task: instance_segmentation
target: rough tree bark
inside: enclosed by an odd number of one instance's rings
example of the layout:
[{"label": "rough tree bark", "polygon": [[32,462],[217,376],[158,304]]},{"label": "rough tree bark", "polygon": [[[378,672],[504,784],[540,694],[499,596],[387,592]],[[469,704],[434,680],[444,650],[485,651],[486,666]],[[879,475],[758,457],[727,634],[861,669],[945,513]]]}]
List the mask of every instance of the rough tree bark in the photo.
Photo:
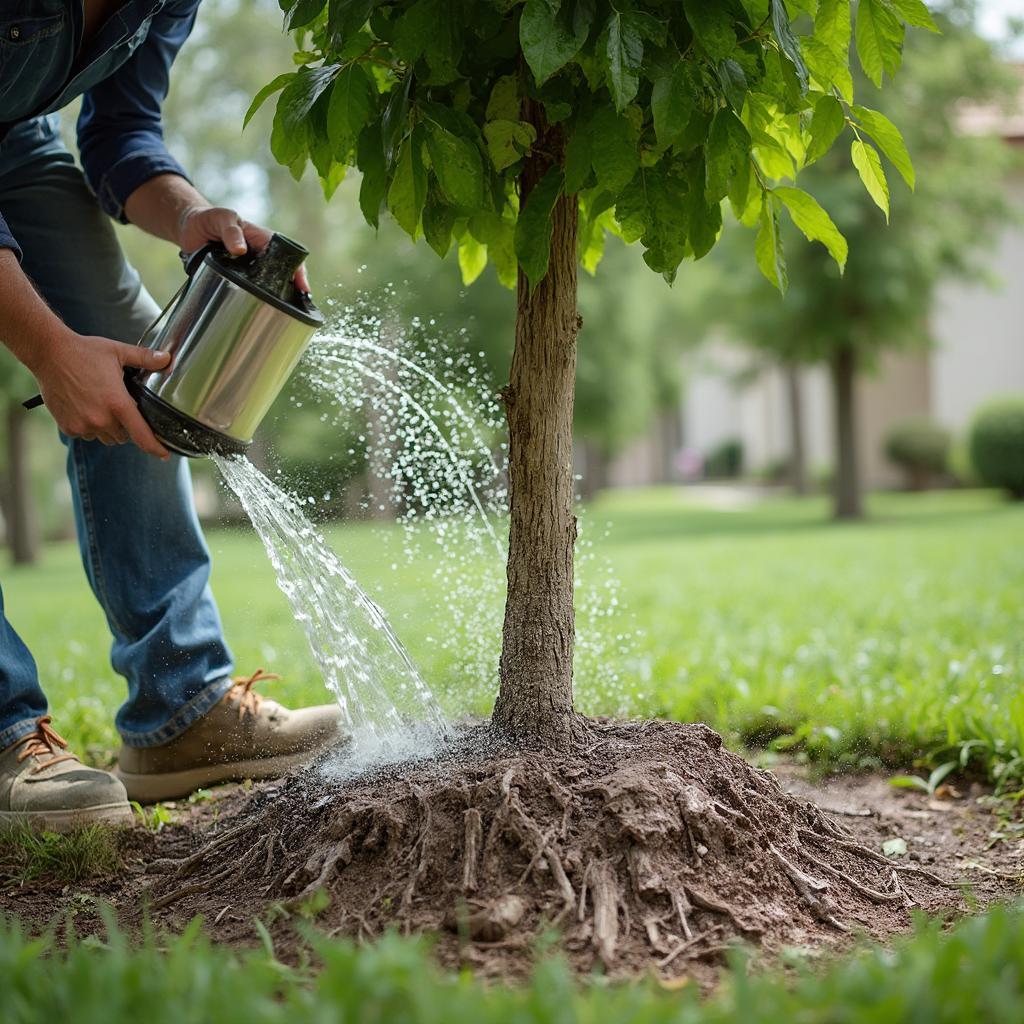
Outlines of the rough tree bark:
[{"label": "rough tree bark", "polygon": [[[550,260],[547,274],[531,294],[524,272],[519,269],[515,341],[509,384],[503,393],[509,425],[510,528],[507,570],[507,593],[500,664],[500,689],[491,720],[497,729],[518,744],[568,750],[583,728],[573,709],[573,652],[574,646],[573,561],[576,521],[573,514],[572,431],[577,332],[581,324],[577,312],[577,197],[561,196],[553,209]],[[526,100],[523,114],[537,128],[538,140],[522,171],[520,200],[524,205],[531,191],[553,164],[561,163],[565,143],[559,129],[545,124],[541,104]]]},{"label": "rough tree bark", "polygon": [[806,495],[807,489],[806,453],[804,439],[802,390],[800,385],[799,366],[788,362],[783,367],[789,413],[790,449],[788,473],[790,485],[796,495]]},{"label": "rough tree bark", "polygon": [[17,564],[31,564],[37,560],[39,545],[38,525],[32,496],[29,461],[26,411],[17,400],[8,401],[6,420],[7,436],[7,500],[5,504],[7,535],[13,561]]},{"label": "rough tree bark", "polygon": [[845,346],[836,351],[830,361],[833,392],[836,444],[836,459],[834,489],[834,518],[841,520],[856,520],[864,517],[856,435],[855,387],[856,367],[856,356],[853,347]]}]

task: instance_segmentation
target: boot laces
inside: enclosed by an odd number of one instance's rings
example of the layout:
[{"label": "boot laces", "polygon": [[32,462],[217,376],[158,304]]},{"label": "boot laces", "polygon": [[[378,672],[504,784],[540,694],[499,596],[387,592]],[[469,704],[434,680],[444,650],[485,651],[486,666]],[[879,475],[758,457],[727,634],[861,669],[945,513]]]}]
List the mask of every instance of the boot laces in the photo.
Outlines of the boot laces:
[{"label": "boot laces", "polygon": [[233,679],[233,685],[227,694],[231,700],[237,700],[240,720],[247,714],[258,715],[260,707],[265,698],[253,690],[254,683],[269,680],[277,680],[281,678],[278,674],[264,672],[263,668],[258,668],[253,674],[247,677],[240,676]]},{"label": "boot laces", "polygon": [[40,761],[32,770],[33,774],[58,763],[77,760],[73,753],[62,753],[69,745],[51,726],[51,716],[47,715],[37,719],[35,732],[29,734],[22,741],[23,749],[19,752],[17,760],[21,762],[31,757],[48,758]]}]

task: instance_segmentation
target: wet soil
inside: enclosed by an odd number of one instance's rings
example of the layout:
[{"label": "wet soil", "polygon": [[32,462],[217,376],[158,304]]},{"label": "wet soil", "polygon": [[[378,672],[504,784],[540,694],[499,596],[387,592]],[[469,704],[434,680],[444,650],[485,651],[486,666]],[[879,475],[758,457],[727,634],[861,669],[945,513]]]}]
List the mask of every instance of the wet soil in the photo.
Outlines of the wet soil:
[{"label": "wet soil", "polygon": [[568,960],[579,970],[626,976],[652,972],[668,984],[685,977],[710,986],[730,946],[743,943],[764,961],[791,947],[814,953],[843,948],[862,935],[883,941],[908,929],[914,909],[953,917],[1019,895],[1024,874],[1024,827],[979,785],[960,792],[948,785],[933,796],[891,787],[885,778],[858,775],[815,782],[794,764],[781,763],[766,772],[724,749],[717,734],[704,726],[658,722],[591,724],[592,743],[571,756],[517,752],[494,746],[482,729],[469,729],[447,757],[343,781],[321,765],[272,784],[215,790],[209,799],[172,805],[173,822],[156,832],[137,826],[120,837],[125,868],[119,873],[69,885],[45,879],[21,881],[0,870],[0,909],[36,929],[65,914],[83,934],[102,928],[97,903],[108,902],[128,929],[148,918],[174,932],[199,913],[216,941],[247,946],[258,941],[253,918],[264,920],[283,959],[297,958],[304,945],[295,923],[312,917],[324,932],[370,941],[387,928],[435,934],[438,959],[446,966],[468,965],[487,977],[522,977],[532,968],[538,936],[556,931]]}]

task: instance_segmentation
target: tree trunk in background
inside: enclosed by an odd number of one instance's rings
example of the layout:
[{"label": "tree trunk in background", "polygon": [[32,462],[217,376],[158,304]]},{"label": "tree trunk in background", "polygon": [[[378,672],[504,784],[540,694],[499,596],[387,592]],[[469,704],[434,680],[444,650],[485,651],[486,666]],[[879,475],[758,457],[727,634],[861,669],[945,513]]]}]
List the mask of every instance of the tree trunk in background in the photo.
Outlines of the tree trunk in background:
[{"label": "tree trunk in background", "polygon": [[808,489],[807,482],[806,453],[804,441],[804,422],[802,393],[800,384],[799,367],[794,364],[785,364],[783,368],[789,412],[790,446],[788,474],[791,487],[796,495],[805,495]]},{"label": "tree trunk in background", "polygon": [[7,500],[6,505],[8,542],[15,564],[31,564],[37,560],[39,551],[39,533],[31,486],[26,411],[17,400],[12,400],[8,403],[6,420],[7,436]]},{"label": "tree trunk in background", "polygon": [[679,482],[676,466],[676,457],[682,445],[681,417],[678,407],[669,407],[659,413],[657,422],[658,438],[658,483],[669,484]]},{"label": "tree trunk in background", "polygon": [[608,458],[598,445],[591,441],[582,441],[578,447],[583,456],[579,495],[582,501],[590,503],[607,484]]},{"label": "tree trunk in background", "polygon": [[856,357],[852,347],[843,347],[834,354],[830,362],[833,390],[836,444],[836,458],[834,488],[834,517],[840,520],[856,520],[864,517],[857,449],[855,395]]},{"label": "tree trunk in background", "polygon": [[[510,528],[507,574],[508,585],[500,666],[500,688],[492,718],[495,728],[522,745],[569,749],[582,728],[573,710],[573,652],[574,648],[573,559],[576,523],[573,513],[572,432],[577,333],[580,325],[577,313],[577,199],[561,196],[553,209],[550,261],[547,273],[532,295],[522,269],[518,277],[515,345],[508,386],[504,392],[509,428]],[[544,126],[540,105],[526,100],[525,115],[537,126],[539,143],[524,167],[521,180],[521,203],[554,162],[560,162],[563,145],[559,130]]]}]

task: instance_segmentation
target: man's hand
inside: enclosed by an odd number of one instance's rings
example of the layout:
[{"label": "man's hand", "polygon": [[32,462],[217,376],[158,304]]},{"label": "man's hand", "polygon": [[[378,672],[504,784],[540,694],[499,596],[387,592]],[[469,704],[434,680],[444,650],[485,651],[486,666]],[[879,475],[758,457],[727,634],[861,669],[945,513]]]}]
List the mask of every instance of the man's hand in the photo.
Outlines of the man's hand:
[{"label": "man's hand", "polygon": [[[185,208],[180,217],[179,246],[184,253],[194,252],[209,241],[220,241],[231,255],[240,256],[251,250],[262,251],[270,241],[273,233],[266,228],[244,220],[235,211],[228,208],[205,206]],[[308,293],[310,289],[304,264],[295,273],[295,283],[299,290]]]},{"label": "man's hand", "polygon": [[12,250],[4,248],[0,250],[0,340],[35,376],[46,404],[61,430],[68,436],[100,440],[106,444],[119,444],[131,439],[143,450],[165,460],[170,454],[154,436],[124,385],[123,372],[127,365],[155,371],[168,366],[168,353],[158,353],[101,337],[81,337],[65,325],[43,301],[21,269]]},{"label": "man's hand", "polygon": [[154,435],[125,386],[123,376],[125,367],[137,367],[150,371],[164,369],[170,360],[168,354],[117,342],[107,338],[80,336],[62,325],[63,331],[51,340],[31,365],[46,405],[64,435],[115,445],[132,441],[145,452],[165,460],[171,455]]}]

